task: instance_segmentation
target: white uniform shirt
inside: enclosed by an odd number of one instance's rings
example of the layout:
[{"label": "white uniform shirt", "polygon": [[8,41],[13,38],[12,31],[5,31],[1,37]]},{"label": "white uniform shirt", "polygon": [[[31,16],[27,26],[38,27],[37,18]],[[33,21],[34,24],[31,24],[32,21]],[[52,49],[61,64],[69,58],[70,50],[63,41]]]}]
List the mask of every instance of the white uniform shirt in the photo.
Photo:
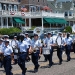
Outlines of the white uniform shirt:
[{"label": "white uniform shirt", "polygon": [[27,50],[29,47],[27,42],[25,41],[20,42],[18,44],[19,49],[20,47],[20,52],[27,52]]},{"label": "white uniform shirt", "polygon": [[31,39],[28,37],[23,40],[25,41],[29,44],[27,45],[31,45]]},{"label": "white uniform shirt", "polygon": [[67,45],[71,45],[72,43],[72,38],[70,37],[66,38],[65,37],[65,42]]},{"label": "white uniform shirt", "polygon": [[53,42],[52,37],[48,38],[47,37],[45,44],[47,44],[47,48],[48,46],[51,50],[51,46],[49,46],[53,44]]},{"label": "white uniform shirt", "polygon": [[0,52],[2,52],[3,48],[3,44],[0,44]]},{"label": "white uniform shirt", "polygon": [[38,51],[40,49],[38,48],[36,47],[41,47],[42,45],[40,41],[39,42],[39,38],[38,40],[33,39],[31,43],[32,48],[37,48]]},{"label": "white uniform shirt", "polygon": [[18,45],[18,40],[12,40],[11,43],[11,45],[13,48]]},{"label": "white uniform shirt", "polygon": [[13,53],[12,47],[8,45],[7,48],[5,45],[2,51],[4,54],[4,56],[11,55],[11,53]]},{"label": "white uniform shirt", "polygon": [[45,38],[43,38],[42,42],[43,40],[43,44],[45,44],[47,37]]}]

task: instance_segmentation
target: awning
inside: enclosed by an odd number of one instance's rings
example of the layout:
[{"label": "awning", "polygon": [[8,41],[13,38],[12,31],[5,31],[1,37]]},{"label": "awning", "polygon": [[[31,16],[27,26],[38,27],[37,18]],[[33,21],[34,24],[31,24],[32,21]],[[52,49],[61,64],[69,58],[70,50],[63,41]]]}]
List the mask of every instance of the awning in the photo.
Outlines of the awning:
[{"label": "awning", "polygon": [[52,23],[55,23],[54,20],[53,20],[50,18],[43,18],[43,23],[50,23],[48,24]]},{"label": "awning", "polygon": [[66,24],[67,22],[65,19],[61,18],[43,18],[43,23],[50,23],[48,24],[52,23],[61,24]]},{"label": "awning", "polygon": [[15,24],[16,23],[25,24],[24,20],[21,18],[15,18],[17,17],[13,18]]},{"label": "awning", "polygon": [[53,18],[51,19],[55,21],[55,23],[60,24],[66,24],[67,22],[65,19],[61,18]]}]

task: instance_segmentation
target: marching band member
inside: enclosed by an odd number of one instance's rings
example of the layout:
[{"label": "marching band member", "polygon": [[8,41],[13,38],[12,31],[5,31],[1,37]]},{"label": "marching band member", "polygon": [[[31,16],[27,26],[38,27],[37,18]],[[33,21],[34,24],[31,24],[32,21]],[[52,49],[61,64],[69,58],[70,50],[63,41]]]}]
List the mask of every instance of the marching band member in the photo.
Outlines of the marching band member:
[{"label": "marching band member", "polygon": [[56,42],[58,46],[57,47],[57,55],[59,59],[59,65],[63,64],[62,63],[62,49],[64,42],[62,39],[62,34],[63,33],[59,32],[57,38],[56,37]]},{"label": "marching band member", "polygon": [[31,44],[31,40],[28,36],[28,33],[25,33],[25,36],[24,41],[26,41],[30,47]]},{"label": "marching band member", "polygon": [[65,42],[66,52],[67,58],[67,62],[70,61],[71,57],[70,58],[70,53],[72,42],[72,38],[70,37],[70,33],[67,33],[67,38],[66,36]]},{"label": "marching band member", "polygon": [[48,32],[48,36],[45,43],[45,47],[47,47],[49,51],[49,55],[48,53],[47,57],[49,61],[49,67],[48,65],[49,69],[53,64],[52,59],[53,52],[52,45],[53,47],[52,37],[50,36],[52,36],[50,32]]},{"label": "marching band member", "polygon": [[15,60],[14,64],[17,64],[17,60],[18,50],[18,43],[17,36],[14,36],[14,38],[11,42],[11,45],[13,49],[14,55],[14,62]]},{"label": "marching band member", "polygon": [[[66,35],[66,33],[63,33],[62,36],[62,40],[65,41]],[[65,50],[65,46],[61,47],[63,48],[63,55],[65,53],[64,50]]]},{"label": "marching band member", "polygon": [[32,57],[32,61],[35,67],[34,68],[34,72],[37,72],[39,67],[38,60],[39,56],[41,53],[41,49],[42,45],[38,38],[38,34],[34,34],[34,38],[32,39],[31,46],[32,51],[31,55]]},{"label": "marching band member", "polygon": [[[3,46],[3,40],[4,39],[0,38],[0,53],[2,52]],[[4,55],[0,54],[0,67],[2,68],[3,62],[3,56]]]},{"label": "marching band member", "polygon": [[[42,41],[43,42],[43,46],[44,46],[47,38],[47,34],[45,33],[44,32],[44,37]],[[47,61],[47,55],[45,54],[43,54],[45,59],[43,60],[46,61]]]},{"label": "marching band member", "polygon": [[18,64],[20,67],[22,71],[22,75],[25,75],[26,72],[25,61],[27,57],[28,48],[29,48],[28,44],[25,40],[24,42],[24,34],[21,34],[20,37],[19,41],[18,46],[20,50],[20,52],[18,60]]},{"label": "marching band member", "polygon": [[8,35],[4,35],[3,37],[4,41],[9,40],[9,44],[11,47],[11,40],[10,40]]},{"label": "marching band member", "polygon": [[3,49],[2,48],[2,52],[4,56],[4,66],[6,74],[7,75],[13,75],[11,71],[11,56],[13,56],[13,50],[11,46],[9,44],[9,40],[7,40],[3,43],[5,43],[5,45]]},{"label": "marching band member", "polygon": [[[30,34],[26,33],[25,34],[24,42],[25,40],[28,44],[28,45],[30,49],[31,42],[31,38],[30,40],[29,35]],[[29,62],[30,61],[29,52],[27,52],[28,54],[26,61]]]}]

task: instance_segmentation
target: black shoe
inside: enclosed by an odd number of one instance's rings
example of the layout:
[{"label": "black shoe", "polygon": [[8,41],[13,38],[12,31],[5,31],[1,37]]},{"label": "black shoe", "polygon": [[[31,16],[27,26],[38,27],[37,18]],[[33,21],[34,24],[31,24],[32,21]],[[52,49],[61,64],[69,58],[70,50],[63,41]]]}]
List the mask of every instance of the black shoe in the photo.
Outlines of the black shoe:
[{"label": "black shoe", "polygon": [[38,72],[38,69],[34,69],[34,73]]},{"label": "black shoe", "polygon": [[54,62],[52,62],[52,65],[54,65]]},{"label": "black shoe", "polygon": [[10,74],[11,75],[13,75],[12,71]]},{"label": "black shoe", "polygon": [[25,74],[21,73],[23,74],[21,75],[27,75]]},{"label": "black shoe", "polygon": [[51,66],[48,66],[48,68],[51,68]]},{"label": "black shoe", "polygon": [[61,63],[63,62],[59,62],[59,65],[63,64]]},{"label": "black shoe", "polygon": [[70,59],[66,61],[67,62],[71,61],[70,60]]},{"label": "black shoe", "polygon": [[49,65],[48,68],[51,68],[52,66],[53,65]]}]

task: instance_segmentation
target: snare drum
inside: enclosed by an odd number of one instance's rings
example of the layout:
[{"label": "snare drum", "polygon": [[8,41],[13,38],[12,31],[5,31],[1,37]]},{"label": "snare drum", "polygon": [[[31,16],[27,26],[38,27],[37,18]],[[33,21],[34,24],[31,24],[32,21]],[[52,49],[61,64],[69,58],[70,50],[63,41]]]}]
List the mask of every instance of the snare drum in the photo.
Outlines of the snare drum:
[{"label": "snare drum", "polygon": [[18,54],[19,52],[20,51],[16,48],[14,48],[14,54]]},{"label": "snare drum", "polygon": [[43,54],[46,55],[50,54],[50,48],[48,47],[43,47]]}]

